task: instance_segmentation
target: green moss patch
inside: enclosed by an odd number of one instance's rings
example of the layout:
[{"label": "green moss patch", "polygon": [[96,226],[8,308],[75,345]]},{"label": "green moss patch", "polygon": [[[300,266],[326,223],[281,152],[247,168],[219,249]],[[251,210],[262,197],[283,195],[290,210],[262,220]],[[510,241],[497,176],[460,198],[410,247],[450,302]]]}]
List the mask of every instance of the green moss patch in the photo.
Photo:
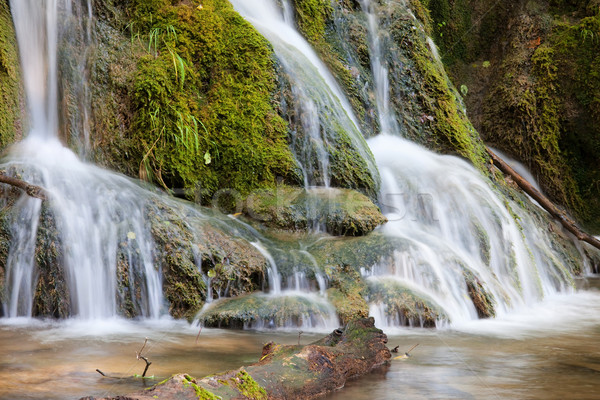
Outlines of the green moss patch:
[{"label": "green moss patch", "polygon": [[279,185],[276,189],[256,192],[248,197],[244,211],[245,215],[270,227],[292,230],[306,230],[321,226],[325,228],[330,234],[348,236],[363,236],[387,221],[379,209],[369,198],[358,192],[346,189],[329,189],[323,188],[307,190]]},{"label": "green moss patch", "polygon": [[20,68],[19,69],[20,61],[18,55],[18,47],[8,2],[1,2],[0,5],[0,148],[4,148],[19,139],[22,133],[22,119],[21,110],[24,97],[22,92]]}]

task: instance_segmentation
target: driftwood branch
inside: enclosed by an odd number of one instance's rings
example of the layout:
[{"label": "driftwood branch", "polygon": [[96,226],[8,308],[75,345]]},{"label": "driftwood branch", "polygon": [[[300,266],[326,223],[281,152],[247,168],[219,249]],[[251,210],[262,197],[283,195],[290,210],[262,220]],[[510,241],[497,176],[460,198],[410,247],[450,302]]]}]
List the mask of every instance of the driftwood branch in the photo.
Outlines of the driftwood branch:
[{"label": "driftwood branch", "polygon": [[148,337],[147,339],[146,337],[143,345],[139,352],[136,352],[136,357],[139,361],[140,359],[144,361],[145,361],[146,365],[142,375],[142,377],[145,377],[148,369],[152,362],[149,361],[146,357],[142,356],[142,353],[146,346],[148,341]]},{"label": "driftwood branch", "polygon": [[21,189],[26,192],[29,196],[41,199],[46,201],[47,197],[44,189],[38,186],[30,184],[22,180],[15,178],[2,174],[0,174],[0,183],[4,183]]},{"label": "driftwood branch", "polygon": [[600,249],[600,240],[588,234],[579,228],[574,221],[567,216],[565,212],[556,207],[550,200],[535,188],[532,184],[527,181],[505,162],[488,148],[485,148],[491,157],[493,162],[501,171],[510,176],[517,185],[530,196],[538,202],[543,208],[560,222],[562,226],[574,235],[579,240],[586,242],[599,249]]}]

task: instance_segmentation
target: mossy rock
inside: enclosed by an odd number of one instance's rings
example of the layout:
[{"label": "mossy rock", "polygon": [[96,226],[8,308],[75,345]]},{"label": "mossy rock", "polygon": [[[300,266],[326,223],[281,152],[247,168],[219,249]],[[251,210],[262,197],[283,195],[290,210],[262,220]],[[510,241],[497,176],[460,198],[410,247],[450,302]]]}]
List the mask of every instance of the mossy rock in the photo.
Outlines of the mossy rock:
[{"label": "mossy rock", "polygon": [[0,2],[0,150],[22,138],[24,121],[22,109],[25,110],[25,98],[21,81],[20,61],[18,54],[18,45],[8,2]]},{"label": "mossy rock", "polygon": [[[40,219],[37,228],[34,253],[32,261],[35,265],[37,281],[34,282],[31,314],[36,317],[68,318],[71,314],[70,298],[62,261],[63,249],[56,220],[48,203],[44,202],[41,206]],[[5,279],[7,278],[9,257],[13,235],[23,222],[23,217],[20,213],[21,200],[27,200],[27,195],[20,190],[13,187],[5,187],[2,192],[3,206],[0,213],[0,308],[7,303],[9,294]],[[12,168],[8,171],[1,171],[10,176],[19,176],[19,172]],[[16,311],[22,314],[25,310],[20,309]]]},{"label": "mossy rock", "polygon": [[202,307],[206,299],[207,288],[205,282],[210,281],[213,296],[242,294],[257,290],[262,282],[267,261],[256,249],[245,240],[227,231],[227,221],[220,222],[218,218],[210,216],[210,211],[205,208],[203,213],[171,200],[164,202],[156,199],[147,205],[145,218],[149,221],[152,235],[157,246],[157,262],[162,268],[164,280],[163,289],[166,298],[170,304],[170,314],[177,318],[193,318]]},{"label": "mossy rock", "polygon": [[[95,25],[98,38],[90,49],[92,106],[89,158],[109,168],[150,181],[196,201],[208,204],[215,193],[225,188],[237,195],[246,195],[256,188],[274,186],[278,179],[298,184],[297,167],[288,145],[288,126],[278,112],[276,93],[277,68],[270,45],[224,0],[199,1],[179,2],[164,0],[150,2],[134,0],[126,2],[109,0],[94,3]],[[72,95],[64,100],[63,119],[74,128],[78,110]],[[80,149],[83,139],[79,130],[69,128],[72,134],[67,140],[70,146]],[[77,65],[64,65],[63,75],[72,76]],[[71,44],[64,42],[65,52],[73,51]],[[72,93],[68,83],[64,93]]]},{"label": "mossy rock", "polygon": [[[487,173],[486,165],[489,159],[485,151],[483,143],[467,117],[460,96],[447,75],[441,62],[437,60],[427,38],[432,29],[432,22],[424,2],[415,0],[408,2],[395,2],[382,5],[372,3],[379,18],[381,44],[385,47],[384,64],[388,67],[391,105],[396,115],[397,133],[438,152],[460,155],[469,160],[480,170]],[[371,76],[368,37],[368,23],[361,8],[354,2],[336,2],[318,12],[309,12],[321,3],[317,2],[296,2],[297,15],[304,21],[298,26],[310,42],[315,46],[321,57],[335,73],[349,98],[365,134],[369,136],[379,133],[380,128],[376,120],[376,108],[373,101],[376,97],[373,77]],[[465,8],[465,2],[461,0],[460,7]],[[459,38],[460,31],[463,27],[456,31]],[[324,25],[325,29],[318,28]]]},{"label": "mossy rock", "polygon": [[38,275],[34,297],[32,315],[42,317],[50,317],[63,319],[69,317],[72,313],[70,301],[70,294],[67,282],[62,255],[64,250],[56,220],[48,204],[43,203],[36,240],[35,263]]},{"label": "mossy rock", "polygon": [[368,280],[369,294],[368,299],[371,304],[385,305],[385,314],[395,325],[404,326],[435,327],[438,320],[449,320],[442,309],[426,296],[418,293],[404,286],[399,282],[393,280],[375,279]]},{"label": "mossy rock", "polygon": [[3,316],[4,309],[3,305],[6,304],[8,297],[6,282],[6,277],[8,265],[8,258],[10,249],[11,235],[10,225],[12,220],[11,207],[20,195],[19,190],[11,187],[9,188],[3,188],[2,192],[3,194],[2,199],[4,204],[0,210],[0,316]]},{"label": "mossy rock", "polygon": [[365,318],[369,316],[369,306],[366,300],[368,293],[368,288],[366,282],[357,270],[347,265],[342,265],[328,270],[330,277],[330,287],[327,291],[327,295],[328,299],[336,309],[340,319],[343,324],[358,318]]},{"label": "mossy rock", "polygon": [[314,294],[304,296],[300,295],[268,295],[261,293],[252,294],[233,298],[222,299],[208,306],[198,316],[199,321],[206,326],[228,328],[279,328],[304,326],[319,326],[330,320],[334,308],[323,298]]},{"label": "mossy rock", "polygon": [[377,230],[369,235],[361,237],[325,237],[318,241],[311,243],[307,250],[315,257],[318,264],[324,266],[326,272],[329,276],[333,275],[333,270],[328,269],[345,265],[350,266],[358,271],[361,268],[368,270],[380,261],[385,260],[393,255],[394,251],[400,251],[408,245],[401,239],[387,236]]},{"label": "mossy rock", "polygon": [[463,273],[469,296],[473,302],[479,318],[488,318],[495,317],[496,314],[495,307],[496,302],[494,296],[488,291],[480,280],[471,272],[464,269]]},{"label": "mossy rock", "polygon": [[273,228],[293,230],[307,230],[317,227],[322,227],[331,234],[345,236],[362,236],[368,234],[378,226],[388,221],[377,206],[368,198],[362,194],[348,189],[316,188],[307,190],[299,188],[279,186],[275,189],[259,191],[248,197],[244,211],[245,215],[266,225]]}]

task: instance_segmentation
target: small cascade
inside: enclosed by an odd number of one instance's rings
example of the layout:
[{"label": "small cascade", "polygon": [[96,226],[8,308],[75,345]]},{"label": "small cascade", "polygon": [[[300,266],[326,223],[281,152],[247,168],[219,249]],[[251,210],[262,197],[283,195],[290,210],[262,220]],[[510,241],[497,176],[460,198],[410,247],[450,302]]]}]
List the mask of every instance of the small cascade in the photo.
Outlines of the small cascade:
[{"label": "small cascade", "polygon": [[[144,220],[146,201],[149,197],[143,189],[126,178],[83,163],[70,151],[54,140],[31,137],[18,146],[3,167],[9,171],[16,171],[26,180],[44,187],[50,199],[47,212],[55,221],[54,231],[48,233],[57,238],[56,253],[62,255],[58,262],[63,264],[73,315],[87,319],[105,318],[117,315],[117,265],[119,256],[124,257],[133,269],[129,274],[143,276],[141,314],[146,317],[158,318],[162,307],[162,284],[159,272],[153,261],[153,241]],[[33,293],[37,272],[34,256],[36,248],[37,221],[41,218],[41,201],[24,196],[20,200],[20,214],[15,216],[11,225],[13,239],[8,262],[8,274],[11,285],[10,300],[4,313],[9,317],[30,316]]]},{"label": "small cascade", "polygon": [[347,135],[353,146],[359,153],[373,177],[377,177],[377,171],[371,154],[358,127],[357,120],[348,101],[333,76],[308,43],[295,28],[292,7],[288,0],[283,1],[283,13],[274,0],[259,0],[255,1],[233,0],[232,3],[238,12],[243,16],[270,41],[280,62],[289,78],[295,110],[294,114],[298,117],[303,132],[294,132],[291,146],[303,171],[305,186],[329,186],[331,182],[331,170],[329,154],[334,140],[339,140],[339,135]]},{"label": "small cascade", "polygon": [[369,39],[371,51],[371,68],[375,85],[377,112],[379,119],[381,132],[396,135],[401,135],[401,129],[397,122],[397,118],[393,109],[390,104],[390,89],[388,71],[383,51],[385,44],[382,37],[382,33],[379,27],[376,6],[371,3],[371,0],[358,0],[368,20]]},{"label": "small cascade", "polygon": [[281,295],[281,277],[278,271],[277,266],[275,261],[269,252],[258,242],[252,242],[251,244],[265,257],[269,265],[267,268],[268,273],[269,289],[270,289],[269,293],[273,295]]},{"label": "small cascade", "polygon": [[11,0],[10,5],[20,51],[21,62],[24,78],[24,84],[31,124],[30,129],[30,136],[34,136],[50,138],[56,137],[58,130],[58,97],[57,62],[58,16],[59,7],[58,0]]},{"label": "small cascade", "polygon": [[[325,293],[326,283],[316,264],[314,257],[304,250],[299,253],[315,263],[314,275],[319,285],[319,292],[314,291],[307,273],[296,268],[283,279],[278,270],[276,259],[262,242],[250,243],[264,256],[268,263],[267,271],[268,287],[268,293],[259,292],[235,298],[223,298],[206,305],[198,315],[198,320],[202,323],[209,326],[223,326],[223,319],[227,327],[238,327],[246,329],[301,329],[309,331],[321,330],[325,331],[333,329],[339,326],[339,321],[336,310],[327,299]],[[283,254],[287,259],[290,255],[295,260],[293,252]]]},{"label": "small cascade", "polygon": [[378,161],[383,180],[381,196],[383,208],[389,220],[383,231],[387,236],[401,240],[390,260],[384,260],[366,273],[373,284],[379,284],[382,280],[393,281],[397,287],[430,300],[433,308],[440,308],[440,317],[456,322],[478,318],[478,313],[473,300],[475,291],[495,305],[497,315],[505,313],[517,306],[535,303],[551,293],[572,291],[573,283],[567,267],[560,260],[562,255],[552,248],[547,233],[537,228],[535,222],[515,203],[504,200],[488,186],[476,170],[464,161],[448,156],[438,156],[400,138],[382,135],[371,140],[370,145]]},{"label": "small cascade", "polygon": [[[386,236],[398,241],[393,254],[365,272],[371,292],[371,312],[378,320],[378,326],[420,325],[425,327],[433,321],[466,321],[486,316],[502,314],[517,306],[537,302],[550,293],[572,290],[572,278],[551,245],[546,234],[537,229],[534,222],[517,204],[504,200],[490,188],[477,171],[465,162],[452,157],[436,155],[400,138],[389,103],[389,88],[387,70],[383,64],[385,50],[380,39],[386,33],[379,30],[377,19],[377,5],[367,0],[360,0],[361,5],[368,18],[371,61],[378,102],[378,110],[382,134],[369,142],[382,178],[380,197],[382,209],[390,222],[382,229]],[[441,63],[435,44],[429,38],[428,43],[437,63]],[[536,244],[526,239],[536,237]],[[493,312],[485,307],[495,307]]]},{"label": "small cascade", "polygon": [[[69,0],[25,1],[13,0],[10,4],[18,39],[31,126],[28,138],[17,146],[2,166],[6,171],[45,188],[49,198],[44,209],[39,200],[23,195],[19,200],[9,228],[12,239],[7,263],[8,301],[4,306],[4,315],[8,317],[31,316],[37,281],[41,272],[39,262],[55,262],[63,273],[66,284],[63,313],[86,319],[108,318],[117,315],[118,302],[134,302],[142,317],[159,318],[164,304],[160,267],[154,263],[153,242],[144,218],[146,202],[152,195],[127,178],[81,162],[78,157],[59,142],[58,110],[59,86],[57,49],[62,30],[68,25],[79,25],[84,32],[79,44],[84,46],[91,41],[91,1],[75,2]],[[48,235],[50,260],[36,261],[36,237],[40,235],[39,222],[44,219],[53,222],[44,227],[44,234]],[[131,287],[119,288],[117,279],[118,273],[127,273]],[[122,258],[129,267],[128,271],[120,271],[118,266]],[[85,103],[87,86],[84,82],[81,91]],[[79,63],[79,71],[84,70],[85,57]]]}]

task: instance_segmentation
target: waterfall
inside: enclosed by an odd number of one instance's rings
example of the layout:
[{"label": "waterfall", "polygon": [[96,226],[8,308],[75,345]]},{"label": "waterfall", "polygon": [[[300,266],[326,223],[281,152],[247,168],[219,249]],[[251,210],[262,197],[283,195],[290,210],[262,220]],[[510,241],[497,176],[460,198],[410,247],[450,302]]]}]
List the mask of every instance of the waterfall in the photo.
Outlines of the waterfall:
[{"label": "waterfall", "polygon": [[239,13],[252,23],[256,29],[270,41],[278,58],[290,80],[292,94],[295,102],[295,114],[300,116],[300,122],[304,135],[294,132],[292,148],[303,172],[305,186],[330,186],[331,177],[329,153],[331,145],[331,136],[336,136],[340,130],[348,136],[353,146],[365,162],[372,176],[378,176],[375,164],[362,135],[357,127],[358,123],[351,106],[331,73],[308,43],[294,27],[293,9],[288,0],[283,1],[284,13],[279,9],[274,0],[249,1],[241,0],[230,1]]},{"label": "waterfall", "polygon": [[[401,240],[402,244],[392,256],[374,267],[368,274],[373,282],[392,281],[402,288],[429,300],[443,310],[443,317],[455,323],[478,318],[466,277],[473,275],[495,304],[497,315],[502,315],[519,306],[539,301],[549,294],[573,290],[574,285],[567,267],[560,261],[561,255],[554,250],[547,233],[537,228],[534,222],[516,203],[504,199],[496,193],[472,166],[454,157],[436,155],[397,136],[399,131],[393,124],[395,120],[389,104],[389,88],[384,53],[380,38],[386,33],[380,31],[377,19],[377,5],[369,0],[361,0],[360,4],[367,15],[371,46],[370,51],[382,133],[369,141],[382,178],[380,197],[383,211],[390,220],[383,230],[387,236]],[[386,303],[371,304],[371,313],[378,317],[379,326],[399,325],[397,312],[387,310]],[[434,43],[427,38],[436,63],[441,69],[441,62]]]},{"label": "waterfall", "polygon": [[[131,278],[141,274],[141,315],[157,319],[163,306],[162,285],[159,267],[154,263],[153,242],[144,218],[144,210],[151,195],[127,178],[81,162],[75,154],[61,144],[58,139],[58,85],[57,46],[59,30],[65,19],[74,18],[75,6],[71,1],[11,0],[11,7],[19,45],[31,126],[29,136],[14,149],[3,166],[5,170],[20,174],[23,179],[44,187],[48,195],[48,214],[55,219],[55,232],[48,232],[57,238],[55,254],[63,265],[72,315],[88,319],[111,317],[117,315],[117,274],[118,254],[129,260]],[[23,195],[16,205],[16,212],[9,227],[12,239],[7,262],[8,302],[4,306],[4,314],[9,317],[31,316],[34,294],[40,270],[35,257],[38,222],[42,216],[41,201]],[[91,36],[91,2],[87,1],[86,36]],[[77,7],[77,16],[82,17],[81,7]]]},{"label": "waterfall", "polygon": [[[573,279],[559,251],[553,247],[549,234],[543,229],[538,228],[532,218],[519,204],[503,197],[469,164],[455,157],[437,155],[400,137],[402,132],[391,104],[388,71],[386,64],[386,32],[382,32],[377,15],[384,3],[359,0],[367,20],[370,58],[381,133],[368,142],[377,164],[381,179],[380,204],[389,221],[380,231],[397,246],[391,255],[382,257],[379,263],[362,271],[373,292],[384,286],[396,300],[404,293],[418,298],[439,312],[438,319],[458,323],[478,318],[478,310],[472,298],[476,290],[495,306],[495,315],[502,315],[519,306],[534,303],[553,293],[570,291],[574,289]],[[273,0],[251,1],[233,0],[234,7],[252,23],[272,44],[278,57],[298,87],[308,93],[329,79],[329,73],[313,61],[314,55],[290,24],[293,20],[286,0],[283,4],[285,19]],[[371,313],[378,318],[377,326],[388,327],[406,323],[397,310],[371,295]],[[358,124],[346,106],[348,102],[339,91],[334,91],[353,125],[352,132],[358,130]],[[433,53],[436,68],[441,68],[439,56]],[[405,12],[417,23],[408,7]],[[424,321],[408,321],[418,325]],[[312,61],[308,65],[303,56]],[[433,52],[436,46],[430,43]]]},{"label": "waterfall", "polygon": [[[287,0],[231,0],[234,7],[270,41],[288,82],[300,132],[292,132],[291,146],[302,169],[305,187],[333,185],[331,143],[344,133],[374,178],[381,176],[379,201],[389,221],[379,232],[395,246],[391,254],[382,254],[376,265],[363,265],[363,276],[371,290],[370,309],[380,327],[395,326],[407,323],[392,305],[373,295],[382,288],[416,297],[438,312],[438,319],[458,323],[478,318],[479,310],[473,300],[474,290],[494,305],[497,316],[508,313],[516,307],[536,302],[548,295],[573,290],[573,281],[564,258],[551,242],[550,234],[537,226],[533,216],[513,200],[504,197],[468,163],[455,157],[436,155],[402,138],[403,128],[390,101],[390,82],[386,60],[386,38],[379,21],[381,3],[359,0],[367,21],[375,98],[382,133],[366,142],[348,99],[324,63],[296,29],[292,4]],[[91,0],[10,0],[19,43],[30,122],[28,138],[16,146],[1,167],[9,173],[46,188],[49,199],[46,203],[23,195],[15,202],[7,228],[12,238],[6,264],[7,298],[2,311],[8,317],[31,316],[38,287],[43,262],[56,262],[63,269],[68,296],[69,315],[89,319],[117,316],[122,298],[134,303],[142,317],[158,318],[164,311],[162,272],[147,213],[154,200],[171,201],[128,178],[85,163],[60,143],[59,109],[59,63],[60,33],[66,19],[76,18],[85,35],[80,43],[89,44],[93,38]],[[294,250],[305,259],[302,266],[279,265],[273,249],[278,243],[269,243],[249,228],[244,236],[233,228],[226,232],[254,246],[267,262],[268,294],[257,294],[268,312],[276,304],[304,303],[320,309],[318,317],[305,310],[303,315],[295,316],[305,327],[338,325],[335,311],[326,298],[328,272],[306,248],[290,250],[289,243],[277,250],[294,262]],[[88,92],[85,82],[77,91],[81,97],[81,123],[70,124],[86,142]],[[36,259],[39,235],[47,235],[49,261]],[[193,206],[183,205],[182,220],[190,216],[211,219]],[[85,81],[86,63],[77,58],[78,77]],[[119,275],[125,275],[132,287],[121,288]],[[269,326],[272,321],[262,319],[250,327]],[[236,227],[244,225],[233,218],[224,223]],[[197,266],[203,274],[201,257],[196,254]],[[311,272],[319,288],[310,282]],[[423,320],[408,323],[424,324]]]},{"label": "waterfall", "polygon": [[394,110],[390,105],[390,92],[388,70],[385,61],[383,50],[384,45],[376,13],[376,8],[371,4],[370,0],[359,0],[360,5],[367,16],[369,37],[371,52],[371,69],[375,85],[377,111],[382,132],[395,135],[400,135],[401,130],[398,124]]},{"label": "waterfall", "polygon": [[58,0],[11,0],[10,4],[19,46],[24,79],[24,83],[31,123],[30,136],[37,136],[47,138],[57,137],[58,125],[57,103],[58,99],[57,68],[58,9],[59,7]]}]

